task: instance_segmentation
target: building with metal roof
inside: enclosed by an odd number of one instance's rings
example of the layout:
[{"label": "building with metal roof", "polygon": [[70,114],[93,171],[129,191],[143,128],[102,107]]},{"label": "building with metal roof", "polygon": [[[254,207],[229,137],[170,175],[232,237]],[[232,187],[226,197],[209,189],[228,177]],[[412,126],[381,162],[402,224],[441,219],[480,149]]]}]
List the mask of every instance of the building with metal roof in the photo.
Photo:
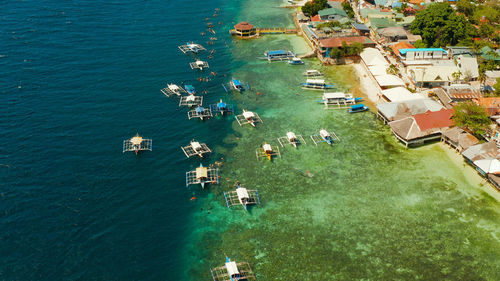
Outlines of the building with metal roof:
[{"label": "building with metal roof", "polygon": [[343,9],[333,8],[327,8],[329,9],[320,10],[318,13],[319,16],[321,20],[337,20],[337,21],[343,18],[347,18],[347,14],[346,13]]}]

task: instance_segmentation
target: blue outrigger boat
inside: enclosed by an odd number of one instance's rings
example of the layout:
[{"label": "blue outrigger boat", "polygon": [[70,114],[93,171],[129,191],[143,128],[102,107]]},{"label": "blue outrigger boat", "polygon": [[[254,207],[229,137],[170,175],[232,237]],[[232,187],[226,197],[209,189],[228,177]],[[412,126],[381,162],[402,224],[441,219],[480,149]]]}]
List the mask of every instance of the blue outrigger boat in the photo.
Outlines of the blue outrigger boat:
[{"label": "blue outrigger boat", "polygon": [[220,112],[221,115],[229,115],[234,113],[234,107],[232,104],[228,104],[222,101],[222,99],[220,99],[220,101],[216,104],[214,104],[210,105],[210,110],[213,112]]},{"label": "blue outrigger boat", "polygon": [[196,93],[195,87],[192,85],[184,85],[184,88],[188,94],[193,95],[197,94]]},{"label": "blue outrigger boat", "polygon": [[250,85],[247,83],[241,81],[234,78],[232,78],[230,82],[226,85],[222,84],[223,87],[226,92],[228,92],[229,91],[227,87],[225,86],[229,86],[230,89],[233,90],[240,92],[240,93],[248,89],[250,89]]},{"label": "blue outrigger boat", "polygon": [[351,113],[363,112],[368,110],[370,109],[366,106],[362,104],[356,104],[358,105],[353,105],[349,108],[348,112]]},{"label": "blue outrigger boat", "polygon": [[327,85],[323,79],[307,79],[306,82],[301,84],[303,88],[308,89],[317,89],[319,90],[330,89],[334,88],[334,85]]}]

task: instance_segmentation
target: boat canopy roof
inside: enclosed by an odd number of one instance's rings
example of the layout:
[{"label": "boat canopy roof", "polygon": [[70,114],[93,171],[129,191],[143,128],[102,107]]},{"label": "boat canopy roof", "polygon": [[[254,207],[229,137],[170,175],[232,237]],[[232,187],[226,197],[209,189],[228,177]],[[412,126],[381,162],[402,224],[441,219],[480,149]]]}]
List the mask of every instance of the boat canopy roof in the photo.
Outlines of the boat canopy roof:
[{"label": "boat canopy roof", "polygon": [[179,88],[179,86],[175,84],[168,84],[168,88],[172,90],[178,90]]},{"label": "boat canopy roof", "polygon": [[232,79],[232,81],[235,87],[242,86],[241,82],[240,81],[236,79]]},{"label": "boat canopy roof", "polygon": [[231,261],[228,262],[227,261],[225,265],[229,276],[231,276],[238,275],[239,273],[236,263],[237,262]]},{"label": "boat canopy roof", "polygon": [[205,167],[199,167],[197,168],[196,169],[196,178],[200,179],[201,178],[207,178],[208,176],[208,169]]},{"label": "boat canopy roof", "polygon": [[193,141],[192,143],[191,141],[191,145],[193,149],[197,150],[202,148],[199,142],[197,142]]},{"label": "boat canopy roof", "polygon": [[220,102],[216,105],[220,108],[224,108],[228,105],[226,103],[221,101],[222,102]]},{"label": "boat canopy roof", "polygon": [[270,144],[264,144],[263,147],[264,150],[267,151],[272,151],[272,148]]},{"label": "boat canopy roof", "polygon": [[241,187],[236,189],[236,192],[238,196],[238,198],[249,198],[249,195],[246,188],[243,188]]},{"label": "boat canopy roof", "polygon": [[291,139],[296,138],[296,137],[295,133],[291,132],[287,132],[287,134],[286,134],[289,139]]},{"label": "boat canopy roof", "polygon": [[256,115],[252,112],[250,111],[245,111],[244,113],[243,111],[243,116],[248,119],[248,118],[252,118]]},{"label": "boat canopy roof", "polygon": [[184,88],[188,91],[195,91],[195,89],[193,85],[185,85]]},{"label": "boat canopy roof", "polygon": [[196,99],[197,98],[193,95],[190,95],[186,97],[186,101],[195,101]]},{"label": "boat canopy roof", "polygon": [[268,51],[267,55],[270,56],[283,55],[287,55],[287,51],[283,50],[276,50],[272,51]]},{"label": "boat canopy roof", "polygon": [[351,109],[362,109],[366,106],[363,104],[358,104],[357,105],[353,105],[352,104]]},{"label": "boat canopy roof", "polygon": [[324,99],[337,99],[346,98],[346,94],[342,92],[333,92],[328,93],[324,93],[323,96]]},{"label": "boat canopy roof", "polygon": [[205,109],[204,108],[204,107],[199,106],[196,108],[196,112],[199,113],[203,113]]},{"label": "boat canopy roof", "polygon": [[323,84],[325,83],[324,79],[308,79],[307,78],[306,83],[315,84]]}]

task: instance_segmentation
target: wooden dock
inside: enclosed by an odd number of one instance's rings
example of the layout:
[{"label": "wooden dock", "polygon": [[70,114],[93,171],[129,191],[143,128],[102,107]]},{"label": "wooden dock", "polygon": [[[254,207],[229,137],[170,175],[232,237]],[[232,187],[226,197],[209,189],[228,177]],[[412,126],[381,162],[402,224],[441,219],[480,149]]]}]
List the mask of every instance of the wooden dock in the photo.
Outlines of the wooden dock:
[{"label": "wooden dock", "polygon": [[[298,33],[296,28],[292,28],[272,27],[266,27],[264,28],[255,28],[255,34],[256,35],[250,36],[254,38],[257,37],[261,35],[284,34],[294,34]],[[236,30],[234,29],[230,29],[229,32],[232,35],[236,35]]]}]

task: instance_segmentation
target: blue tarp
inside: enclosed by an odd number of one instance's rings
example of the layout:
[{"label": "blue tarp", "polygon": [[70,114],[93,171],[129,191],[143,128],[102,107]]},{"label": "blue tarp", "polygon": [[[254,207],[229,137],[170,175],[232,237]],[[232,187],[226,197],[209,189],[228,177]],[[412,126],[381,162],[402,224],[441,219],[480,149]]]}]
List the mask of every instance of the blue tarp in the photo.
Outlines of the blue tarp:
[{"label": "blue tarp", "polygon": [[232,81],[235,87],[242,86],[241,82],[239,80],[233,79],[232,80]]},{"label": "blue tarp", "polygon": [[445,50],[441,48],[412,48],[408,49],[400,49],[399,52],[404,55],[405,54],[410,51],[414,52],[425,51],[441,51],[445,53],[447,53],[446,50]]},{"label": "blue tarp", "polygon": [[357,105],[353,105],[352,104],[351,109],[355,110],[358,109],[363,109],[365,106],[363,104],[359,104]]},{"label": "blue tarp", "polygon": [[204,108],[202,107],[197,107],[196,110],[196,112],[200,114],[204,112]]},{"label": "blue tarp", "polygon": [[273,51],[268,51],[267,55],[269,56],[274,55],[287,55],[287,52],[284,50],[277,50]]},{"label": "blue tarp", "polygon": [[395,8],[402,7],[402,3],[400,2],[393,2],[392,4],[392,8]]}]

